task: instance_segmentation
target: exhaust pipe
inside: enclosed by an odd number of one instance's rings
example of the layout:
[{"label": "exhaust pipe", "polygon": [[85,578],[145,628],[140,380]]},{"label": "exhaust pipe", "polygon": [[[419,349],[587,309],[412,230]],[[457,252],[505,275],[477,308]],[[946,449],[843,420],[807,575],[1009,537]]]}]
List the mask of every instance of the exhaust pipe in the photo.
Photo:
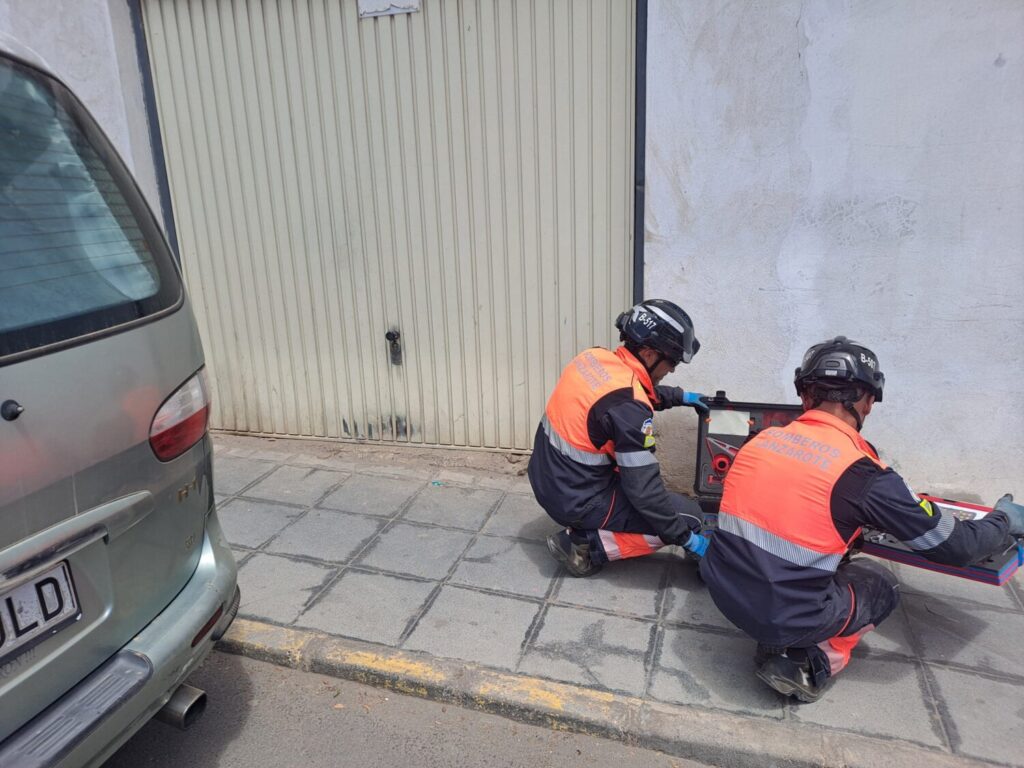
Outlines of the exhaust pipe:
[{"label": "exhaust pipe", "polygon": [[187,684],[182,684],[177,688],[168,701],[155,715],[156,719],[182,730],[186,730],[198,720],[205,710],[207,699],[206,692]]}]

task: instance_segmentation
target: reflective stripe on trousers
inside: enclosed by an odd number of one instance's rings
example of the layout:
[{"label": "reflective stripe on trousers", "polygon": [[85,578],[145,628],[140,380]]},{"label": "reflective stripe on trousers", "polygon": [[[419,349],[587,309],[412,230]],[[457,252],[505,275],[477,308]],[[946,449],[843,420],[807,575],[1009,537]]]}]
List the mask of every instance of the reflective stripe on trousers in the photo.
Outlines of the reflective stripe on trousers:
[{"label": "reflective stripe on trousers", "polygon": [[657,536],[635,533],[616,532],[600,529],[594,532],[600,545],[600,551],[596,552],[593,546],[594,537],[588,537],[591,541],[591,559],[596,562],[604,562],[648,555],[652,554],[667,544]]}]

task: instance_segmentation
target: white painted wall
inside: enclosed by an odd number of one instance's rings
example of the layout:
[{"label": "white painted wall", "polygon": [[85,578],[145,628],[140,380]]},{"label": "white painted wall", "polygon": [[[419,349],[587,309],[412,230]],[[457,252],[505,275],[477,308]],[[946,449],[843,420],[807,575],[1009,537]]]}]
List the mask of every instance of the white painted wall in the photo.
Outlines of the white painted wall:
[{"label": "white painted wall", "polygon": [[[692,313],[703,348],[693,364],[675,373],[674,382],[699,392],[725,388],[733,399],[796,402],[791,376],[807,346],[840,332],[875,349],[887,378],[885,398],[868,419],[864,433],[916,489],[990,502],[1007,489],[1024,498],[1024,41],[1024,4],[1015,0],[891,0],[887,2],[700,2],[650,0],[647,111],[646,285],[649,294],[675,299]],[[660,424],[681,485],[692,482],[692,415],[671,413]]]},{"label": "white painted wall", "polygon": [[62,0],[58,2],[34,0],[0,0],[0,33],[33,51],[55,74],[74,90],[103,128],[133,171],[157,216],[161,217],[155,171],[143,99],[142,84],[127,0]]}]

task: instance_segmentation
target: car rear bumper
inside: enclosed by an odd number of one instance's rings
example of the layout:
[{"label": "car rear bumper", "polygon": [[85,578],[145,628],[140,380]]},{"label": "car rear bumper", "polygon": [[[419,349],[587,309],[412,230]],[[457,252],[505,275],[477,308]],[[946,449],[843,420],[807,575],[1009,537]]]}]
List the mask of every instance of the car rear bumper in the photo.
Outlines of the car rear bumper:
[{"label": "car rear bumper", "polygon": [[[237,568],[214,510],[208,515],[200,561],[191,578],[171,603],[115,656],[0,745],[0,765],[75,768],[99,765],[162,708],[186,677],[200,665],[236,615],[231,609],[237,588]],[[222,614],[194,646],[193,640],[219,610]]]}]

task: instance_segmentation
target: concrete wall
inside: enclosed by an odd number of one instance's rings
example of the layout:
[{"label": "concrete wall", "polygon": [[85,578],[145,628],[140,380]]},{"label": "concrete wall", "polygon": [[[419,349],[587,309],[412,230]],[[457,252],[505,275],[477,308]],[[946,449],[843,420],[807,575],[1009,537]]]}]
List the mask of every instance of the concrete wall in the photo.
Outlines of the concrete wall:
[{"label": "concrete wall", "polygon": [[41,2],[37,0],[0,0],[0,32],[34,52],[77,94],[104,129],[134,172],[150,204],[159,217],[160,211],[155,172],[142,93],[142,84],[127,0],[64,0],[60,2]]},{"label": "concrete wall", "polygon": [[[870,416],[863,432],[916,489],[992,502],[1004,490],[1024,494],[1024,178],[1024,4],[1015,0],[932,0],[876,2],[700,2],[649,0],[646,267],[648,293],[677,300],[691,313],[704,346],[693,364],[676,372],[674,382],[699,392],[725,388],[733,399],[796,402],[791,377],[807,345],[840,333],[867,344],[877,353],[887,380],[885,399]],[[692,415],[671,413],[660,419],[670,466],[683,484],[692,482]]]}]

